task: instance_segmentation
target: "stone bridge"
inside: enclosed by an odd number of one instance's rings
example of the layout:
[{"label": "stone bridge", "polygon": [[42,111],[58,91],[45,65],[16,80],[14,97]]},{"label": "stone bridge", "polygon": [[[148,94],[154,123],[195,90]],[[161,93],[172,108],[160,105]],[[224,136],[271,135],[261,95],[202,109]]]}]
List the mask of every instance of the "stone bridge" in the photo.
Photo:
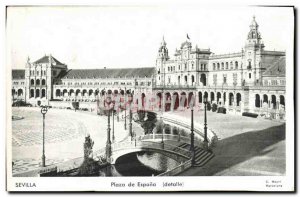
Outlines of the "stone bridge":
[{"label": "stone bridge", "polygon": [[[143,138],[140,138],[135,140],[131,140],[115,143],[111,145],[111,154],[109,163],[114,164],[117,160],[120,157],[131,153],[144,151],[151,152],[155,152],[163,154],[177,161],[184,161],[190,159],[192,155],[190,151],[186,149],[182,148],[175,144],[165,143],[165,141],[154,141],[147,139],[149,140],[143,140]],[[94,152],[94,157],[96,160],[100,156],[104,157],[105,153],[105,148],[103,148],[99,150]]]}]

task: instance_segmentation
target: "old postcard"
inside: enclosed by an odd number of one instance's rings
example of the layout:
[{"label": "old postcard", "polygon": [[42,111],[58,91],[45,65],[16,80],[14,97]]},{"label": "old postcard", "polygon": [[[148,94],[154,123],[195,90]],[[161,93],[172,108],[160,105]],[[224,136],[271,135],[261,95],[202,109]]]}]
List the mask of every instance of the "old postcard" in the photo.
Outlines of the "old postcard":
[{"label": "old postcard", "polygon": [[123,5],[63,6],[44,5],[40,6],[6,6],[6,17],[7,118],[6,142],[7,156],[6,161],[7,191],[220,191],[294,191],[294,81],[294,8],[290,6],[282,7],[256,7],[252,6],[212,7],[197,5]]}]

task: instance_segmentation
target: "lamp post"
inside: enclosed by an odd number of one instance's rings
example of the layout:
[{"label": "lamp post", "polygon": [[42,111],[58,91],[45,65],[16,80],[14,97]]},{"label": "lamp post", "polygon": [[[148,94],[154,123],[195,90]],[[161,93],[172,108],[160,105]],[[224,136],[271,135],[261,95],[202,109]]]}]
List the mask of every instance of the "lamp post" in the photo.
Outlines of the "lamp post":
[{"label": "lamp post", "polygon": [[131,142],[132,141],[134,136],[132,126],[132,113],[131,104],[132,100],[132,96],[130,93],[130,100],[128,100],[130,104],[129,109],[129,134],[131,138]]},{"label": "lamp post", "polygon": [[162,135],[161,140],[163,141],[161,141],[163,149],[164,147],[164,130],[165,130],[163,121],[162,117],[162,113],[160,117],[160,122],[159,122],[162,133],[161,137]]},{"label": "lamp post", "polygon": [[113,104],[112,111],[112,122],[113,120],[112,129],[112,141],[114,144],[115,140],[114,127],[114,114],[115,116],[114,108],[115,104]]},{"label": "lamp post", "polygon": [[204,97],[204,108],[205,106],[204,115],[204,149],[206,150],[208,149],[208,145],[207,132],[207,113],[206,115],[207,107],[207,97]]},{"label": "lamp post", "polygon": [[195,163],[195,154],[194,139],[194,125],[193,110],[193,106],[191,106],[191,145],[190,150],[192,154],[192,165],[196,164]]},{"label": "lamp post", "polygon": [[41,111],[41,112],[43,116],[43,146],[42,150],[43,148],[42,153],[42,167],[45,167],[46,166],[45,159],[46,158],[45,155],[45,115],[47,112],[48,111],[47,106],[42,106]]},{"label": "lamp post", "polygon": [[126,107],[127,101],[126,97],[127,95],[126,88],[125,86],[125,91],[124,96],[125,106],[124,104],[125,108],[125,115],[124,119],[125,117],[124,124],[124,129],[127,130],[126,117]]},{"label": "lamp post", "polygon": [[106,159],[109,163],[111,155],[111,147],[110,132],[111,128],[110,127],[110,113],[111,109],[109,107],[108,112],[108,120],[107,118],[108,122],[106,123],[108,123],[107,130],[107,135],[106,150]]},{"label": "lamp post", "polygon": [[121,96],[120,98],[121,94],[121,89],[119,89],[119,98],[118,103],[117,116],[117,122],[119,122],[119,115],[121,108],[121,104],[120,100]]}]

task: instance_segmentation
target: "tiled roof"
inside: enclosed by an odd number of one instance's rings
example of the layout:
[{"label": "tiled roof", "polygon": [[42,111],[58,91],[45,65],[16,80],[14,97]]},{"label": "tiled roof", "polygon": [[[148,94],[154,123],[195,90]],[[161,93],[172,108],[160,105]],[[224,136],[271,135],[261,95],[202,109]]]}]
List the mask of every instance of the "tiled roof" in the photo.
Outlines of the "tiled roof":
[{"label": "tiled roof", "polygon": [[12,69],[12,79],[25,79],[25,70],[23,69]]},{"label": "tiled roof", "polygon": [[[49,56],[46,56],[45,54],[45,56],[34,62],[34,63],[38,64],[43,63],[49,63]],[[51,55],[52,61],[53,62],[57,63],[55,64],[58,65],[64,65],[64,64],[60,62],[55,58],[52,56]]]},{"label": "tiled roof", "polygon": [[68,70],[66,74],[63,78],[84,78],[82,79],[89,78],[105,78],[134,77],[151,77],[155,72],[155,68],[153,67],[142,67],[138,68],[133,68],[113,69],[74,69]]},{"label": "tiled roof", "polygon": [[270,75],[281,76],[285,76],[286,70],[286,59],[284,55],[283,57],[281,57],[274,62],[274,64],[273,64],[269,67],[267,69],[263,74],[264,75]]},{"label": "tiled roof", "polygon": [[261,68],[267,69],[276,63],[281,57],[279,56],[275,57],[277,56],[264,56],[264,58],[262,58],[261,63]]}]

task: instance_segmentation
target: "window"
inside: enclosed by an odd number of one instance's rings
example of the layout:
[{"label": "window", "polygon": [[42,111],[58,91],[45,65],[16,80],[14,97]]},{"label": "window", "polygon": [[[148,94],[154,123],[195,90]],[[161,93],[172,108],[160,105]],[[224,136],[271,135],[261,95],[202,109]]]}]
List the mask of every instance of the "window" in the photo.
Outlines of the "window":
[{"label": "window", "polygon": [[213,63],[213,70],[217,69],[216,68],[215,63]]},{"label": "window", "polygon": [[251,60],[248,60],[248,69],[251,69]]},{"label": "window", "polygon": [[251,73],[249,73],[249,79],[251,79]]},{"label": "window", "polygon": [[227,82],[227,75],[225,73],[223,76],[223,83],[226,84]]},{"label": "window", "polygon": [[226,69],[228,69],[228,62],[226,62]]},{"label": "window", "polygon": [[239,62],[235,61],[235,69],[238,69],[238,63]]}]

